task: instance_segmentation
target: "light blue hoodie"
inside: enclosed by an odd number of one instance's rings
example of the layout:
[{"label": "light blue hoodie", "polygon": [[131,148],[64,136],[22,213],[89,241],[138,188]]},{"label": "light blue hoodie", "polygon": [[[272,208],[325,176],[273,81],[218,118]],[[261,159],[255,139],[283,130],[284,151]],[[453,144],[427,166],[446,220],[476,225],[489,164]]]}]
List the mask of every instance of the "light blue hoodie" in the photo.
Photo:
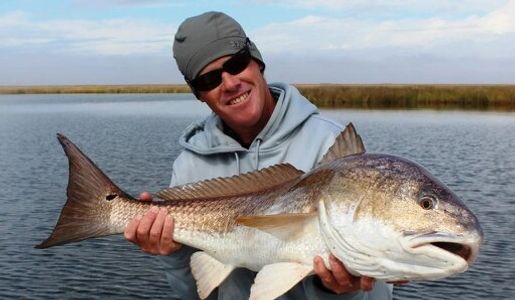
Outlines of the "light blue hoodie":
[{"label": "light blue hoodie", "polygon": [[[295,87],[281,83],[273,83],[269,87],[276,101],[276,106],[269,121],[248,148],[241,146],[236,140],[224,133],[222,120],[214,113],[199,123],[195,123],[187,127],[180,139],[180,144],[185,148],[174,162],[171,186],[194,182],[205,179],[232,176],[256,170],[280,163],[288,163],[305,172],[311,170],[327,151],[343,128],[341,125],[322,117],[317,108],[301,95]],[[195,282],[189,268],[189,258],[195,249],[183,246],[181,250],[169,256],[161,258],[165,265],[167,278],[173,291],[173,296],[182,299],[198,299]],[[324,291],[314,282],[315,277],[311,275],[279,299],[392,299],[391,287],[382,283],[376,283],[372,293],[357,292],[341,295],[336,295]],[[245,269],[237,269],[207,298],[221,300],[248,299],[251,286],[255,273]]]}]

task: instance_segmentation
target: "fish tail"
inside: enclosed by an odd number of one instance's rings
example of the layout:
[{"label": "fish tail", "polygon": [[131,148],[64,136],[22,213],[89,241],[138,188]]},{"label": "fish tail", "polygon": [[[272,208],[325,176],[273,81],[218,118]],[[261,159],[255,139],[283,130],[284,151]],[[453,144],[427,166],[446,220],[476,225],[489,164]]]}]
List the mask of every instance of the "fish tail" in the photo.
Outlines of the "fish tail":
[{"label": "fish tail", "polygon": [[67,190],[67,200],[62,210],[58,221],[49,238],[34,247],[39,248],[46,248],[71,242],[118,233],[116,228],[110,224],[110,217],[112,208],[115,200],[124,199],[134,199],[114,184],[81,150],[62,134],[57,134],[57,137],[64,150],[69,162],[69,176]]}]

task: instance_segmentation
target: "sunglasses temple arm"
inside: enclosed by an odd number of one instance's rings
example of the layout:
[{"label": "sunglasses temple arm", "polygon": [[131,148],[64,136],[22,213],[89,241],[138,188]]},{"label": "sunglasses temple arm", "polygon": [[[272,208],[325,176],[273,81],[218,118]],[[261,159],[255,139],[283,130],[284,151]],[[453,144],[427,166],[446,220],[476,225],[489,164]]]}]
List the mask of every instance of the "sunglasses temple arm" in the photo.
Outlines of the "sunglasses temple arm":
[{"label": "sunglasses temple arm", "polygon": [[184,78],[185,80],[190,89],[195,96],[198,100],[201,100],[199,92],[192,86],[189,80],[185,77]]}]

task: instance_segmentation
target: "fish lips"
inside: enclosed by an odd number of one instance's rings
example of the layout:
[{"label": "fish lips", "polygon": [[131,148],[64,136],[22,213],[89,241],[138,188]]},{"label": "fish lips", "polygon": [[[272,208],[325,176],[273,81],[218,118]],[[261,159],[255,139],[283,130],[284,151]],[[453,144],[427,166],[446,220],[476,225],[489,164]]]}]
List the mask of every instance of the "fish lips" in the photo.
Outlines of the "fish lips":
[{"label": "fish lips", "polygon": [[481,232],[475,232],[467,234],[456,234],[441,232],[428,232],[430,233],[417,234],[405,233],[405,237],[403,245],[406,251],[414,253],[419,252],[427,252],[436,255],[440,255],[444,259],[451,259],[454,263],[459,265],[466,264],[466,268],[476,260],[479,253],[479,248],[482,241],[482,236]]}]

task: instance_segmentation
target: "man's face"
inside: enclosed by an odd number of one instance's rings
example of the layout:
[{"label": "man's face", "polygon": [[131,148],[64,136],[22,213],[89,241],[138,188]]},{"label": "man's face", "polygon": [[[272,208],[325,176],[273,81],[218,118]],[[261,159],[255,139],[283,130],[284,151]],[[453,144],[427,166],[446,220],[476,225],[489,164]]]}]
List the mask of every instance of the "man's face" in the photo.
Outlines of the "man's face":
[{"label": "man's face", "polygon": [[[255,60],[251,60],[250,64],[241,72],[235,75],[232,75],[226,72],[222,72],[222,81],[220,85],[209,91],[199,93],[201,100],[207,104],[231,129],[236,130],[242,129],[245,130],[257,129],[256,135],[263,128],[271,114],[274,105],[273,101],[269,95],[268,87],[258,64]],[[200,75],[219,68],[231,57],[226,55],[212,62],[202,69]]]}]

